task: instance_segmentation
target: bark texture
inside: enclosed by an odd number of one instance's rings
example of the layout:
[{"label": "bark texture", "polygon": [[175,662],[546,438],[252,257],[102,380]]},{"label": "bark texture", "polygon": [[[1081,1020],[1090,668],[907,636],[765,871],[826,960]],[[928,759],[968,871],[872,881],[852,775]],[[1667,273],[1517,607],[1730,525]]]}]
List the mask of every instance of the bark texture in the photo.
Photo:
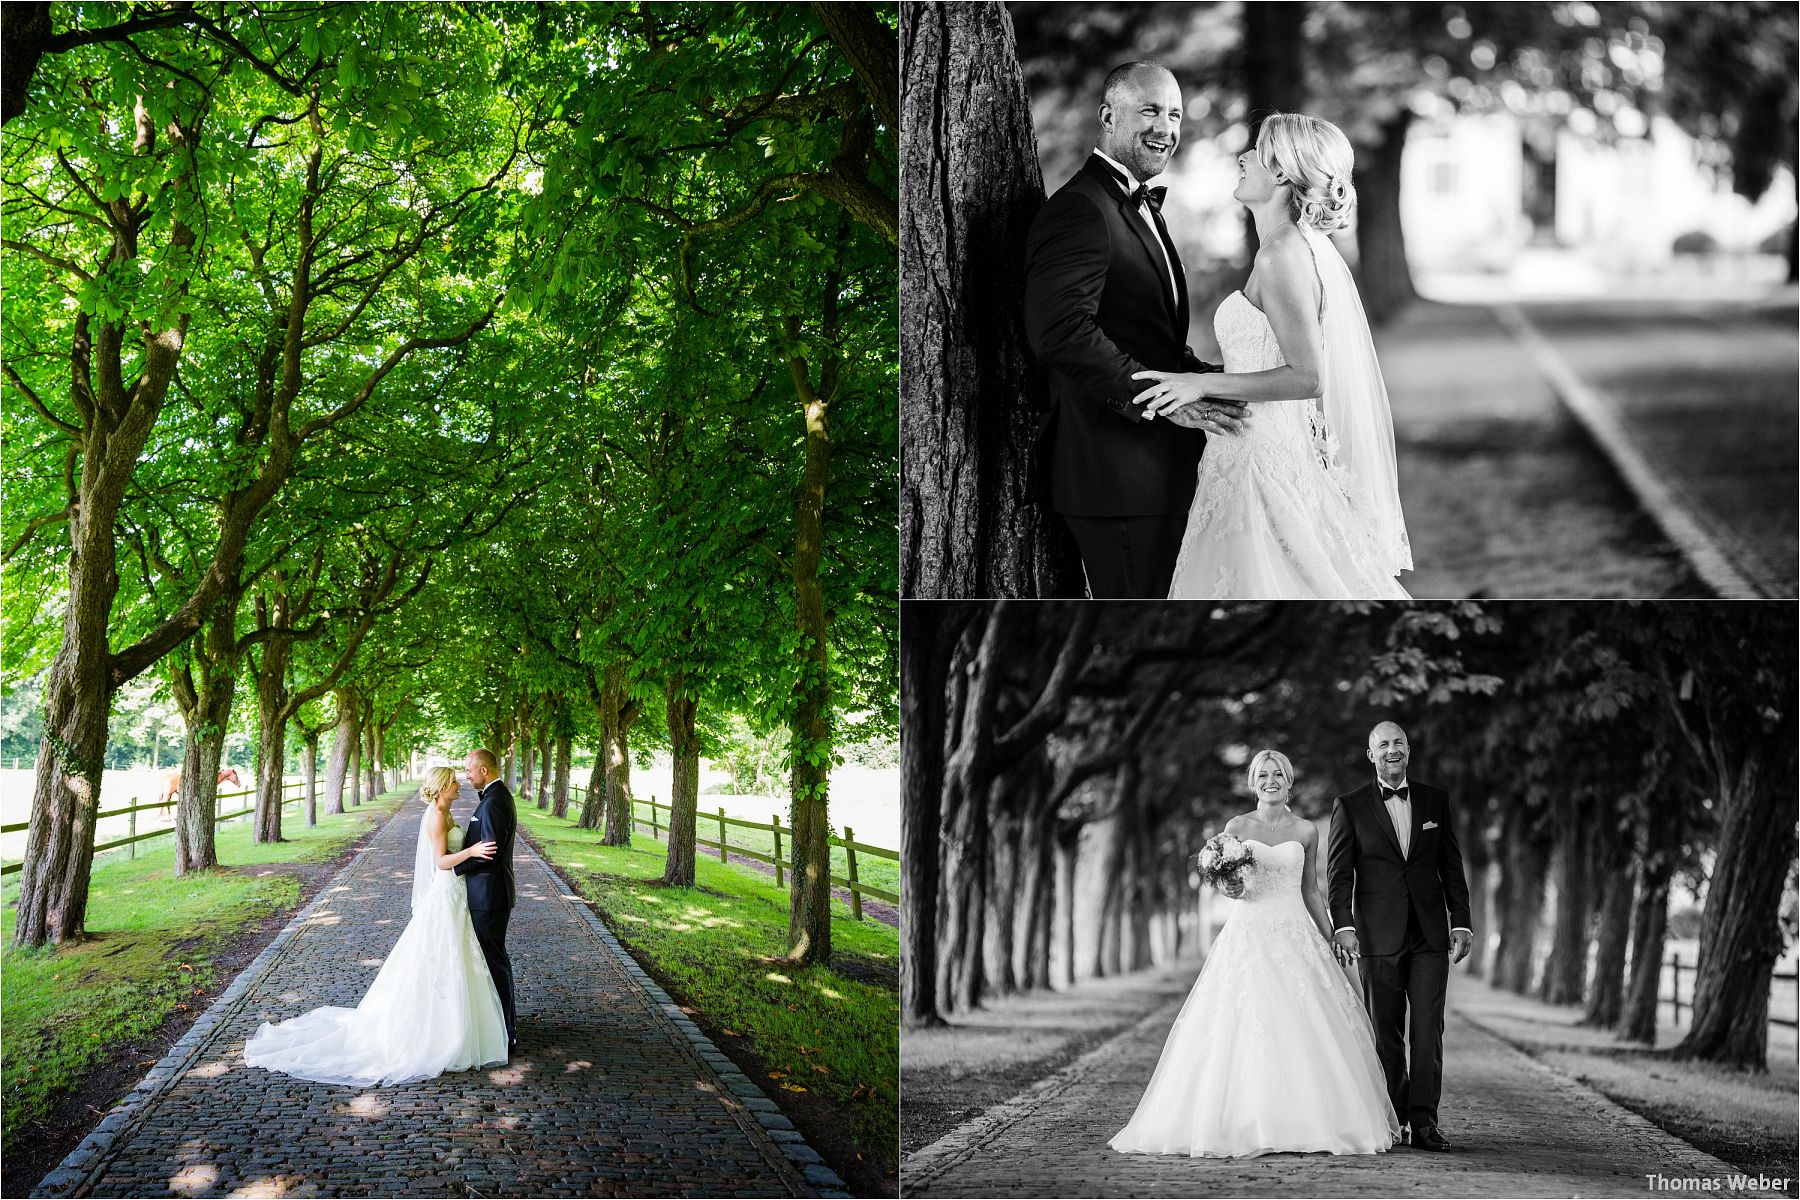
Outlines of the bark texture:
[{"label": "bark texture", "polygon": [[1010,17],[1002,5],[909,2],[901,9],[901,361],[901,595],[918,598],[1079,596],[1083,584],[1072,542],[1054,513],[1029,499],[1028,450],[1049,403],[1040,373],[1030,360],[1024,335],[1021,290],[1027,233],[1045,197],[1031,118]]}]

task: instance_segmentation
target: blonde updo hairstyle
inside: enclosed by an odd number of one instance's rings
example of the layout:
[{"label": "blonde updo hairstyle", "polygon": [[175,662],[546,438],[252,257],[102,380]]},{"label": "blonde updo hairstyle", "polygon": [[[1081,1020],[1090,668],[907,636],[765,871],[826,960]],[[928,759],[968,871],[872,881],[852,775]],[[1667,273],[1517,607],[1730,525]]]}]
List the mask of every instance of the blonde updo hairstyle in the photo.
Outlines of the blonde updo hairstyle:
[{"label": "blonde updo hairstyle", "polygon": [[1294,220],[1328,235],[1347,226],[1357,197],[1351,180],[1354,155],[1347,137],[1332,123],[1308,114],[1276,113],[1264,118],[1257,137],[1256,156],[1264,167],[1278,175],[1292,191],[1291,214]]},{"label": "blonde updo hairstyle", "polygon": [[1295,780],[1294,770],[1291,762],[1287,756],[1278,750],[1266,748],[1256,753],[1251,760],[1246,771],[1246,783],[1254,794],[1256,784],[1256,774],[1264,759],[1273,762],[1283,773],[1291,789]]},{"label": "blonde updo hairstyle", "polygon": [[440,797],[447,796],[453,800],[458,790],[455,771],[448,766],[439,766],[428,769],[421,786],[421,790],[425,797],[435,805],[439,802]]}]

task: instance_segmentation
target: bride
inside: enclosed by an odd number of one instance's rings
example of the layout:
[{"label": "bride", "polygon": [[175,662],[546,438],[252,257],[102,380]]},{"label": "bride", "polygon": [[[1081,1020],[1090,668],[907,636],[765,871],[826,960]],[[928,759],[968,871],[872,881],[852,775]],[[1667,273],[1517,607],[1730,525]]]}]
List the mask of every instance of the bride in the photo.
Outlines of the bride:
[{"label": "bride", "polygon": [[1260,244],[1246,288],[1227,297],[1214,318],[1226,370],[1205,375],[1144,371],[1134,377],[1157,381],[1137,398],[1150,401],[1145,414],[1165,413],[1211,398],[1258,404],[1241,434],[1209,438],[1172,583],[1171,599],[1361,599],[1406,598],[1395,578],[1412,560],[1397,488],[1393,431],[1387,396],[1358,294],[1345,263],[1326,235],[1346,224],[1356,196],[1350,182],[1353,152],[1343,133],[1327,121],[1305,114],[1274,114],[1263,120],[1254,149],[1239,156],[1240,179],[1233,195],[1252,212]]},{"label": "bride", "polygon": [[455,772],[446,766],[429,770],[420,791],[428,802],[421,820],[415,857],[411,919],[356,1009],[324,1006],[276,1025],[264,1023],[245,1045],[245,1063],[314,1081],[363,1087],[413,1082],[448,1072],[507,1062],[507,1034],[500,1000],[471,924],[465,888],[453,869],[468,858],[491,859],[497,844],[487,840],[457,852],[447,852],[451,803],[459,792]]},{"label": "bride", "polygon": [[1265,748],[1252,759],[1247,776],[1258,801],[1256,812],[1234,816],[1225,831],[1253,844],[1256,860],[1166,1041],[1160,1060],[1130,1122],[1110,1143],[1116,1151],[1242,1158],[1275,1152],[1381,1153],[1397,1141],[1401,1127],[1390,1104],[1369,1018],[1333,951],[1328,920],[1316,878],[1319,836],[1315,825],[1288,810],[1294,771],[1286,755]]}]

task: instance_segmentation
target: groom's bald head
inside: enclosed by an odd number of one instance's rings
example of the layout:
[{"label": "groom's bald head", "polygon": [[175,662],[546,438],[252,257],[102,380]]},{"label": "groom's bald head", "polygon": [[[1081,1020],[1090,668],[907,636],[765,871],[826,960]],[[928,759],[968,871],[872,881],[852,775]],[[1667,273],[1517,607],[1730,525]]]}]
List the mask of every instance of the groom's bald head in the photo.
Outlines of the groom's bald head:
[{"label": "groom's bald head", "polygon": [[1099,113],[1101,128],[1099,149],[1126,168],[1141,182],[1163,173],[1179,143],[1183,104],[1180,86],[1171,72],[1159,64],[1135,60],[1114,68],[1106,77]]},{"label": "groom's bald head", "polygon": [[472,785],[479,790],[498,776],[498,762],[493,752],[485,748],[478,748],[468,753],[465,762],[465,769]]}]

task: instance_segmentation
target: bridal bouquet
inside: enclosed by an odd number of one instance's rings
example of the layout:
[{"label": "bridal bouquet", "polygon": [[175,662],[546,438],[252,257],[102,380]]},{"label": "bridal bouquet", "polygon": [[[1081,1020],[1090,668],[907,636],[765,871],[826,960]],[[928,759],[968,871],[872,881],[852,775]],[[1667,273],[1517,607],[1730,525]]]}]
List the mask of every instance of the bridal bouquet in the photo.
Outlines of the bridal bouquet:
[{"label": "bridal bouquet", "polygon": [[1238,881],[1245,870],[1256,863],[1250,846],[1233,835],[1221,833],[1207,841],[1197,856],[1199,874],[1203,883],[1222,890],[1226,881]]}]

